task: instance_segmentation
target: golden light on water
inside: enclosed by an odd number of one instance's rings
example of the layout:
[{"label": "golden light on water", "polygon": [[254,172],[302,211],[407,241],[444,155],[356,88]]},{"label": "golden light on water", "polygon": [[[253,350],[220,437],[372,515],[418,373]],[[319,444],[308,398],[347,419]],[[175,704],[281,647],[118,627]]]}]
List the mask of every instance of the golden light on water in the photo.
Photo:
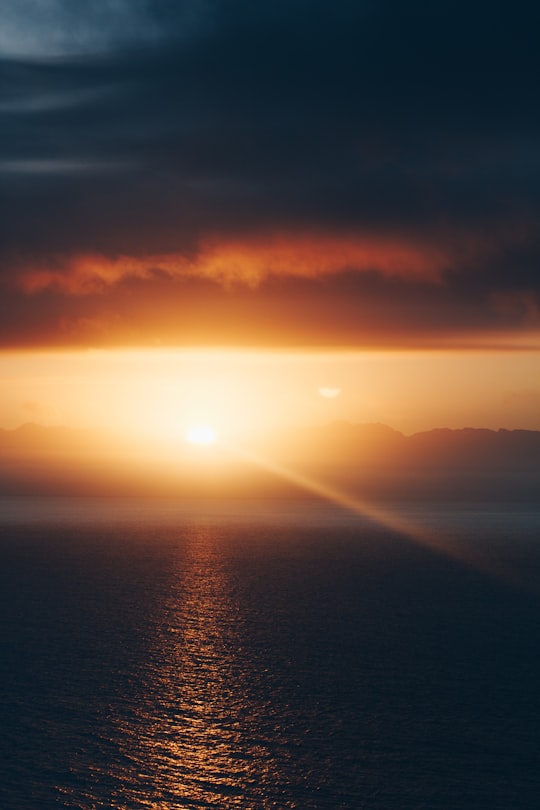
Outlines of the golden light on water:
[{"label": "golden light on water", "polygon": [[[264,743],[264,707],[257,695],[252,658],[246,652],[249,642],[243,617],[238,610],[238,585],[230,571],[223,548],[227,534],[222,528],[192,528],[186,531],[176,565],[171,566],[166,588],[161,593],[162,624],[150,641],[147,692],[157,698],[154,704],[141,702],[136,711],[136,735],[132,730],[133,720],[122,722],[120,738],[126,765],[120,765],[114,776],[125,785],[131,786],[126,807],[138,806],[149,785],[154,795],[165,795],[175,803],[145,805],[152,808],[189,806],[222,807],[257,807],[262,792],[283,781],[278,760]],[[133,765],[141,775],[141,779],[132,779]]]}]

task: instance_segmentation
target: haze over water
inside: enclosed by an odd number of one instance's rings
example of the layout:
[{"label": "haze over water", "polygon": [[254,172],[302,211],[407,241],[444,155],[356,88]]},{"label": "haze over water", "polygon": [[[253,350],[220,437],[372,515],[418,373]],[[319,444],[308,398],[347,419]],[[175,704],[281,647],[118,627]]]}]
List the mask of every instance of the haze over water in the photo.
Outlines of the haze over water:
[{"label": "haze over water", "polygon": [[540,702],[538,698],[540,606],[538,596],[540,513],[533,507],[408,507],[407,518],[436,531],[447,553],[436,553],[373,522],[316,501],[189,502],[100,499],[1,498],[3,740],[2,808],[23,808],[233,808],[506,808],[536,808],[539,791]]}]

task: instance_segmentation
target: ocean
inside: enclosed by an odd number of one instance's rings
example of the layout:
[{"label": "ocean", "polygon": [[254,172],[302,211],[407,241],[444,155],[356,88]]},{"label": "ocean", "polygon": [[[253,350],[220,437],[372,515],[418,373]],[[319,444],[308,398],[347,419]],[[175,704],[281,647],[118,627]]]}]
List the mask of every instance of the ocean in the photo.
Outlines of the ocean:
[{"label": "ocean", "polygon": [[540,505],[424,504],[388,506],[388,515],[406,515],[408,533],[315,500],[205,501],[0,497],[2,767],[0,799],[2,810],[235,808],[250,810],[394,810],[511,810],[540,807]]}]

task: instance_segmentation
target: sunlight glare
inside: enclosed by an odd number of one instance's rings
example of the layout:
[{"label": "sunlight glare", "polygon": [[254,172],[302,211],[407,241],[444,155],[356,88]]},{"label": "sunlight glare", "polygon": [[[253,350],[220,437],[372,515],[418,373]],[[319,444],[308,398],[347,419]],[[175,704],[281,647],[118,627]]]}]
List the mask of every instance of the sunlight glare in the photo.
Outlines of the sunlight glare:
[{"label": "sunlight glare", "polygon": [[189,443],[199,445],[211,445],[216,443],[217,439],[217,434],[212,427],[200,425],[191,428],[186,434],[186,439]]},{"label": "sunlight glare", "polygon": [[335,387],[326,387],[322,386],[324,387],[319,387],[318,392],[322,397],[329,399],[333,399],[337,397],[341,394],[341,388]]}]

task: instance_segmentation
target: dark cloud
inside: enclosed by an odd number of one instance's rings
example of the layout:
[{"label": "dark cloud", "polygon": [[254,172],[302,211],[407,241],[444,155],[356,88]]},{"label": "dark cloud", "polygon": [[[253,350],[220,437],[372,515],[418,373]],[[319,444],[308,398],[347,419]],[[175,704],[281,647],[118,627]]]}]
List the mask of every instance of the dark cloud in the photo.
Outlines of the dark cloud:
[{"label": "dark cloud", "polygon": [[[305,265],[306,255],[289,262],[290,280],[282,266],[274,283],[272,263],[257,290],[231,293],[212,282],[200,281],[200,288],[226,320],[244,294],[267,316],[269,336],[290,335],[298,342],[322,339],[327,328],[327,343],[368,340],[365,315],[371,305],[370,334],[394,342],[401,327],[405,336],[446,332],[532,328],[539,301],[540,110],[535,102],[540,64],[536,38],[540,13],[527,4],[354,2],[322,3],[317,0],[262,3],[210,0],[205,3],[103,4],[106,33],[99,47],[93,42],[94,16],[75,42],[51,59],[44,44],[40,55],[37,23],[17,17],[17,31],[35,45],[5,50],[0,66],[1,273],[13,323],[4,327],[4,341],[19,341],[33,316],[44,326],[34,340],[66,341],[59,328],[59,309],[66,309],[65,323],[115,308],[127,325],[134,278],[151,299],[156,256],[166,257],[163,300],[184,318],[197,319],[195,280],[185,278],[183,260],[196,270],[207,245],[279,238],[287,244],[305,244],[306,239],[399,245],[413,257],[409,277],[401,262],[392,281],[376,260],[354,260],[346,249],[344,260],[326,263],[321,272],[338,275],[327,283],[340,290],[340,278],[355,278],[346,294],[336,292],[327,318],[311,316],[325,286],[316,272],[295,281],[296,265]],[[97,296],[91,284],[75,298],[63,290],[23,293],[35,272],[70,275],[90,253],[110,263],[127,256],[124,267]],[[414,256],[441,254],[435,279],[419,281]],[[152,317],[135,309],[130,329],[137,335]],[[69,24],[68,4],[54,4],[61,31]],[[287,326],[288,306],[297,308],[295,334]],[[273,293],[273,283],[286,287],[289,304]],[[129,339],[120,330],[109,332],[111,341]],[[207,343],[202,325],[192,337]],[[338,326],[340,310],[350,327]],[[254,324],[253,341],[264,339]],[[246,324],[241,341],[251,340]],[[179,330],[174,340],[191,339]]]}]

